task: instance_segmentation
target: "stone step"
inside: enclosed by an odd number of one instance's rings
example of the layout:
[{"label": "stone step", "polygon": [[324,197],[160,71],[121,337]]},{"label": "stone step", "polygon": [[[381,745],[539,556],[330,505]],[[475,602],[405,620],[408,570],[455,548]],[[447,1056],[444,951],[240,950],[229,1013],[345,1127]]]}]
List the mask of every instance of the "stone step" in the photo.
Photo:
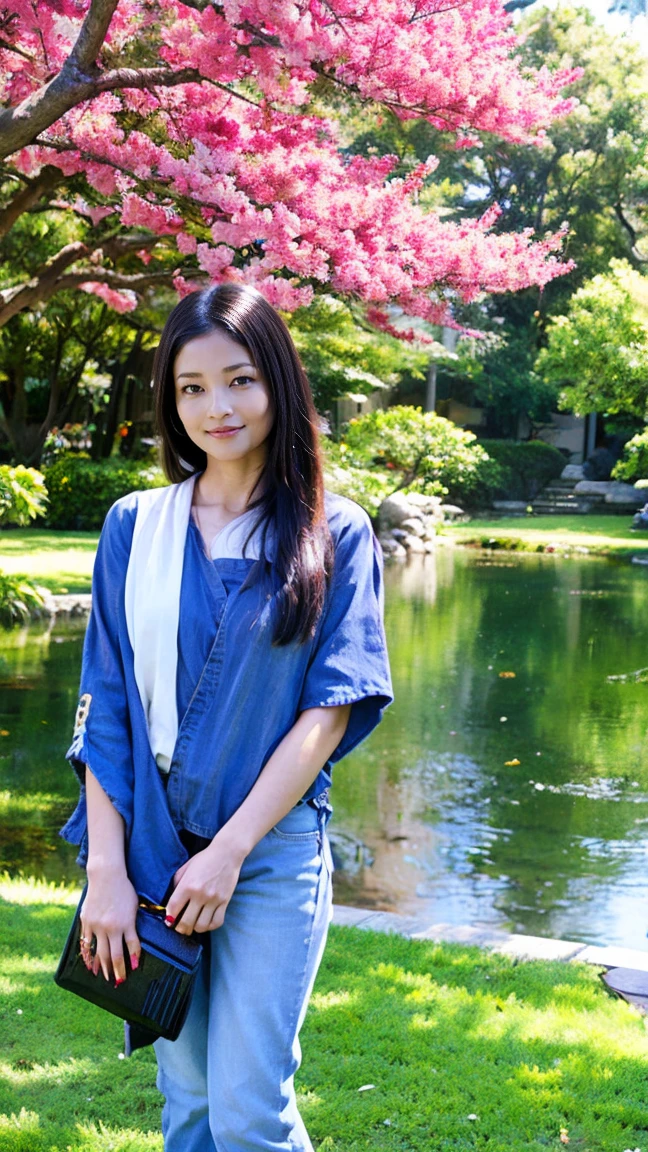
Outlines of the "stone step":
[{"label": "stone step", "polygon": [[533,502],[538,501],[546,503],[576,504],[583,501],[584,498],[573,494],[564,495],[548,494],[544,492],[539,492],[534,498]]},{"label": "stone step", "polygon": [[586,514],[588,509],[577,503],[564,504],[549,502],[543,502],[535,500],[531,505],[534,513],[543,515]]}]

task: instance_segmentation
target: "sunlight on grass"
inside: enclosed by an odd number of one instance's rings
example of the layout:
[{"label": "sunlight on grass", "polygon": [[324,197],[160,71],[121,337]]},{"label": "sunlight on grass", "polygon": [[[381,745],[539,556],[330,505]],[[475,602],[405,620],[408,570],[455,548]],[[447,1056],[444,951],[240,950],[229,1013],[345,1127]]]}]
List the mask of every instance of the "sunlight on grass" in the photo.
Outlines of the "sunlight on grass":
[{"label": "sunlight on grass", "polygon": [[480,540],[484,536],[509,540],[518,539],[528,546],[556,542],[566,542],[573,546],[615,551],[640,551],[648,548],[648,532],[637,532],[632,530],[632,518],[628,516],[600,516],[558,515],[554,516],[491,518],[473,518],[468,523],[443,525],[443,533],[459,542]]},{"label": "sunlight on grass", "polygon": [[[317,1152],[405,1152],[439,1152],[474,1148],[497,1152],[536,1152],[561,1147],[560,1132],[568,1127],[571,1147],[582,1152],[615,1152],[646,1147],[648,1112],[645,1090],[648,1038],[644,1021],[624,1003],[610,996],[592,966],[554,962],[520,962],[472,947],[416,941],[333,925],[300,1039],[304,1058],[295,1084],[303,1116]],[[163,1152],[159,1131],[161,1098],[155,1087],[155,1059],[150,1048],[122,1060],[122,1023],[53,985],[53,944],[64,937],[78,891],[3,877],[0,892],[11,900],[0,904],[0,961],[6,982],[0,989],[3,1040],[0,1088],[0,1150],[8,1152]]]},{"label": "sunlight on grass", "polygon": [[53,593],[77,593],[90,591],[92,573],[99,534],[95,532],[80,533],[25,529],[3,532],[0,544],[0,568],[11,575],[23,574],[46,587]]},{"label": "sunlight on grass", "polygon": [[49,905],[56,904],[75,906],[79,903],[82,887],[48,882],[30,877],[12,877],[5,871],[0,876],[0,899],[17,905],[45,904]]}]

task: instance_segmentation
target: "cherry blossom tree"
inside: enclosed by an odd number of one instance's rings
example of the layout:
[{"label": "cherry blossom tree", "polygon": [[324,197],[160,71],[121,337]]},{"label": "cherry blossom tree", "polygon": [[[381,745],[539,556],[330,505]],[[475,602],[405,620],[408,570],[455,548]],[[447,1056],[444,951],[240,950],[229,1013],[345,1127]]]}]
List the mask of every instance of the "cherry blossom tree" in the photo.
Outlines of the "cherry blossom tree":
[{"label": "cherry blossom tree", "polygon": [[448,301],[543,284],[568,268],[558,255],[562,233],[535,238],[529,230],[514,234],[491,231],[499,209],[494,205],[478,220],[450,221],[423,203],[436,162],[431,158],[404,178],[394,178],[397,156],[354,157],[344,136],[344,108],[375,105],[402,119],[424,118],[468,148],[484,131],[514,142],[540,140],[551,121],[572,106],[563,93],[574,73],[522,70],[515,55],[516,39],[500,0],[152,0],[14,0],[0,15],[0,241],[25,213],[62,212],[75,220],[74,236],[26,274],[18,269],[0,293],[0,324],[71,287],[94,293],[119,312],[134,309],[147,286],[172,282],[181,295],[199,284],[227,279],[257,285],[276,306],[289,310],[308,303],[320,288],[363,303],[369,322],[390,331],[388,305],[433,323],[448,320]]}]

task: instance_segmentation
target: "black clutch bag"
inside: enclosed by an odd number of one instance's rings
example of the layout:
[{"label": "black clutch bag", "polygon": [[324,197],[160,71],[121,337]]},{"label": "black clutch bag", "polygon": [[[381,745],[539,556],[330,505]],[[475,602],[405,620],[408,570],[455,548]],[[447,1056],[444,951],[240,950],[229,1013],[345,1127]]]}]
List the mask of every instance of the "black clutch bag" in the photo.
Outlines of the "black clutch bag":
[{"label": "black clutch bag", "polygon": [[140,905],[136,918],[136,930],[141,943],[141,952],[138,968],[133,972],[125,949],[126,980],[117,987],[100,973],[96,976],[87,969],[81,957],[80,942],[80,911],[85,895],[84,891],[73,921],[54,979],[59,987],[72,992],[123,1019],[149,1038],[148,1042],[158,1037],[175,1040],[179,1034],[187,1014],[202,954],[202,946],[197,938],[180,934],[164,924],[164,909],[158,911],[147,905]]}]

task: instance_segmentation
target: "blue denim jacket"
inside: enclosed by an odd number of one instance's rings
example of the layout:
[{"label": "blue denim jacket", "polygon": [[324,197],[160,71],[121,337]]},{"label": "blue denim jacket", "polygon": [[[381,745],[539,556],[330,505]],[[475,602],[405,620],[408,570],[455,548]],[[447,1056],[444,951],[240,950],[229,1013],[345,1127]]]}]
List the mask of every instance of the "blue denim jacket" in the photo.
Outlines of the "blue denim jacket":
[{"label": "blue denim jacket", "polygon": [[125,821],[128,874],[139,894],[163,904],[175,872],[187,858],[180,830],[211,839],[244,801],[272,753],[306,708],[352,703],[348,729],[306,796],[314,796],[331,782],[332,766],[369,734],[393,699],[383,623],[382,555],[367,514],[353,501],[327,492],[326,509],[335,548],[334,570],[324,610],[312,639],[274,648],[271,643],[278,576],[268,559],[209,562],[192,521],[186,535],[180,603],[177,693],[179,725],[166,790],[151,751],[125,617],[124,586],[137,509],[137,491],[117,501],[107,514],[99,542],[92,581],[92,608],[84,643],[79,702],[72,744],[65,755],[77,772],[81,787],[79,803],[60,835],[81,846],[78,863],[87,862],[87,828],[84,779],[87,764]]}]

